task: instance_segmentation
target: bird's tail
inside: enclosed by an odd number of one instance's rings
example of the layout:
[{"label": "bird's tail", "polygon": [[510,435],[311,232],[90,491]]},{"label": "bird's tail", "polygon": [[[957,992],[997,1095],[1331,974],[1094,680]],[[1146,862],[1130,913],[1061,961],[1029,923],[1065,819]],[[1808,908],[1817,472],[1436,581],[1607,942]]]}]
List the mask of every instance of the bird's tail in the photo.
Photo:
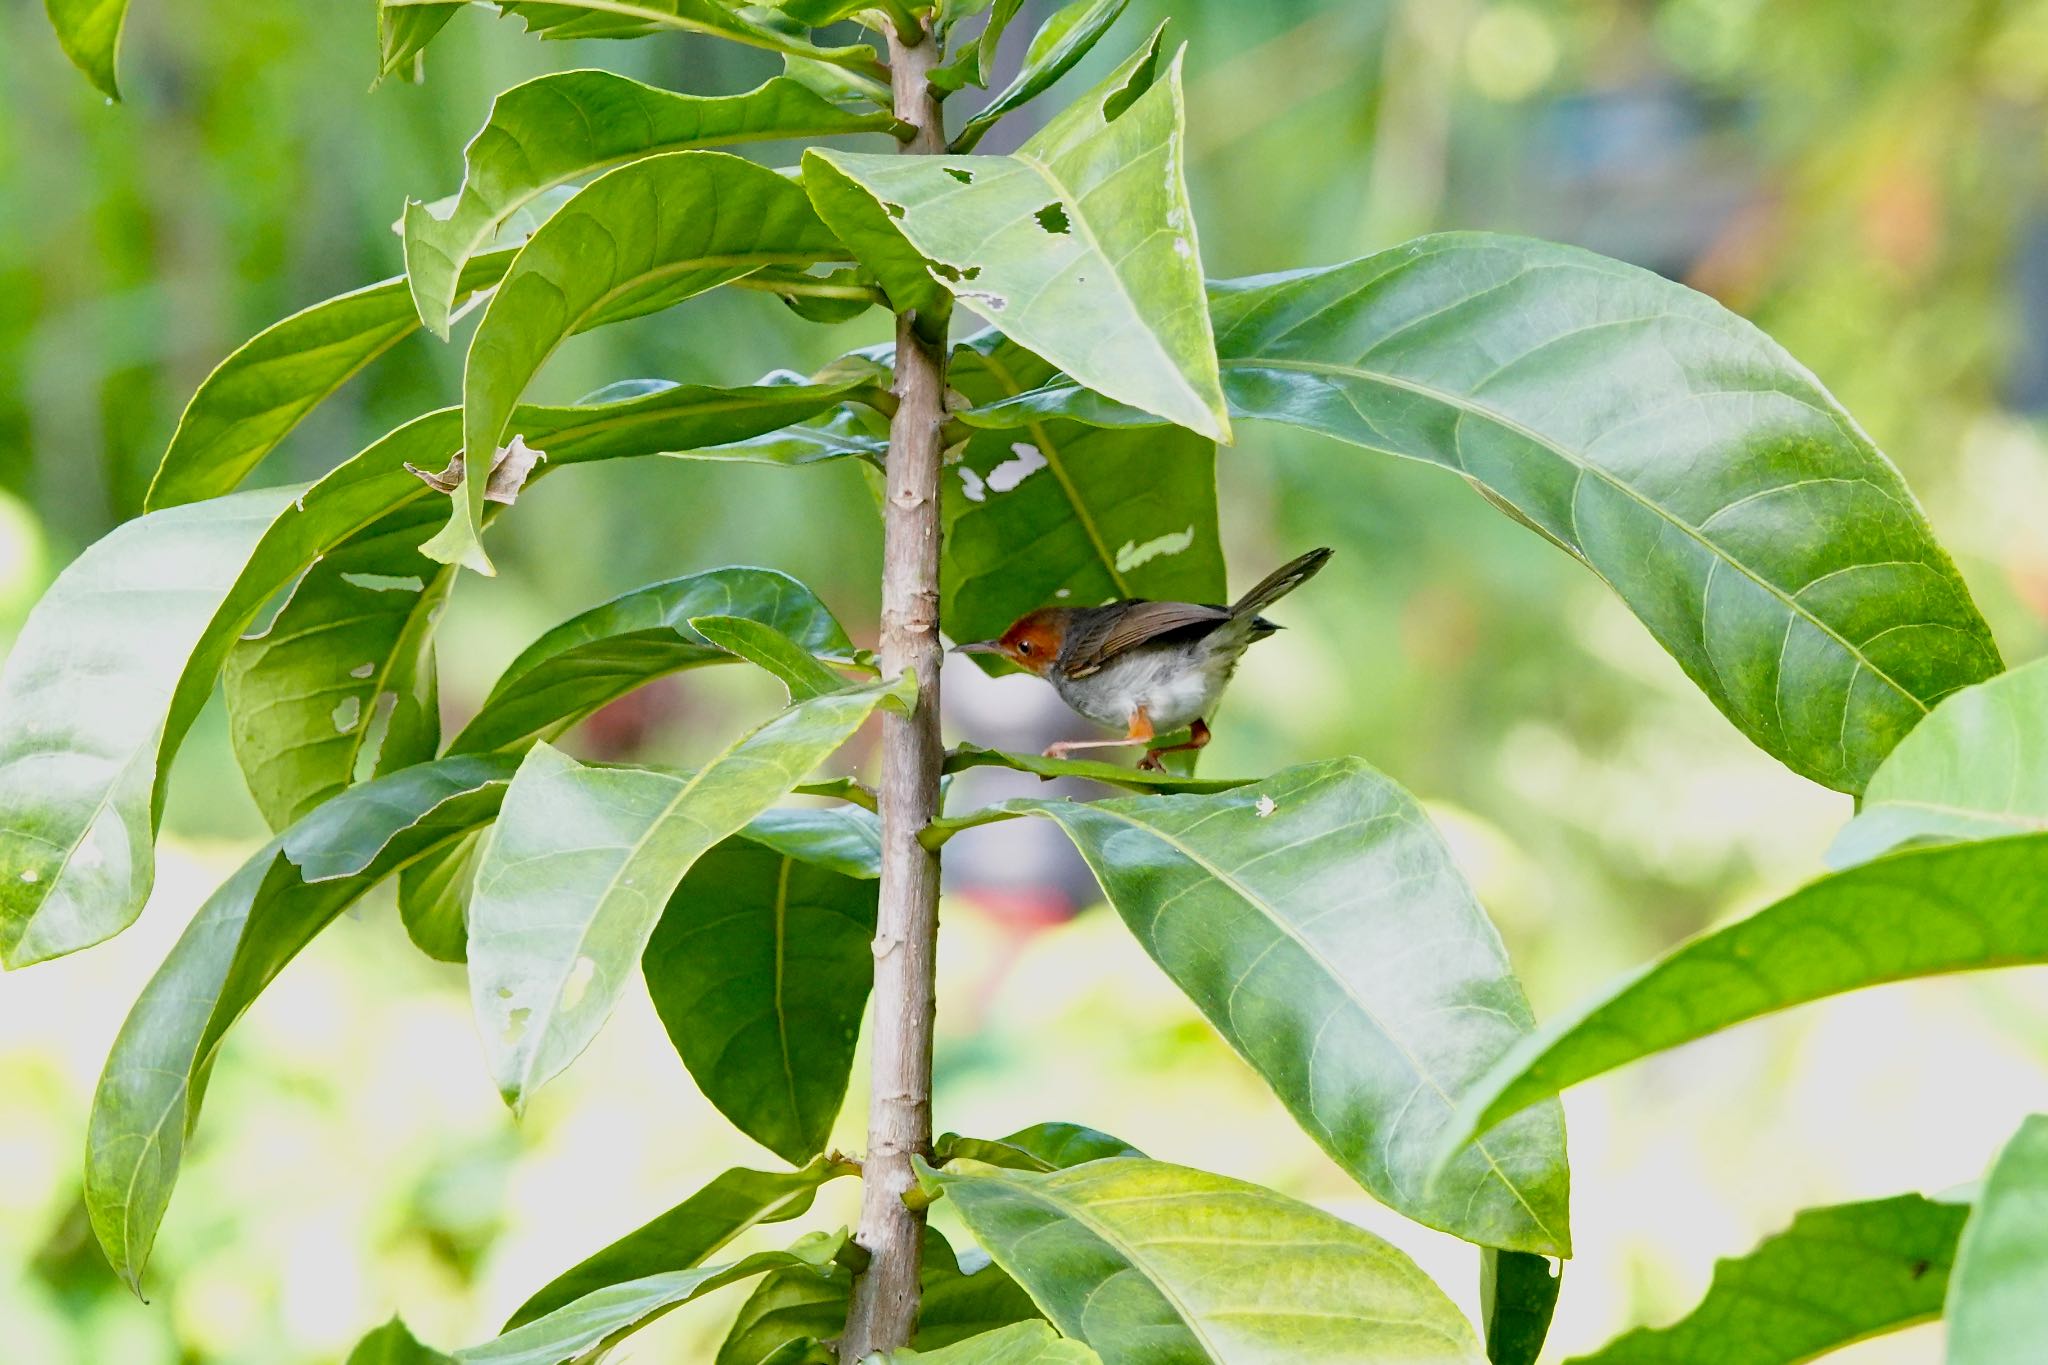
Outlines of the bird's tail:
[{"label": "bird's tail", "polygon": [[1277,569],[1241,597],[1231,608],[1233,616],[1242,617],[1254,615],[1294,590],[1316,574],[1330,558],[1332,551],[1329,547],[1321,547],[1300,556]]}]

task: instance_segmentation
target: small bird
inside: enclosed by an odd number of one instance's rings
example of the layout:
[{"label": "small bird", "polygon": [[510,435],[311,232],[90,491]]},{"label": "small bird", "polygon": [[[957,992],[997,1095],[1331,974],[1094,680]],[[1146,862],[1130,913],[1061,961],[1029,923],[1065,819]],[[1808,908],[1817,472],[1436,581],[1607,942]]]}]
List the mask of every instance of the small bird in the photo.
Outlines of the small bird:
[{"label": "small bird", "polygon": [[1190,727],[1188,741],[1147,752],[1139,768],[1159,771],[1161,754],[1203,749],[1212,737],[1205,718],[1212,713],[1246,648],[1281,628],[1258,614],[1316,574],[1333,553],[1328,547],[1312,550],[1274,571],[1231,606],[1133,599],[1095,607],[1047,607],[1018,618],[999,638],[955,646],[955,653],[994,654],[1049,681],[1072,709],[1098,724],[1125,729],[1125,739],[1057,742],[1044,752],[1055,759],[1081,749],[1149,745],[1155,736]]}]

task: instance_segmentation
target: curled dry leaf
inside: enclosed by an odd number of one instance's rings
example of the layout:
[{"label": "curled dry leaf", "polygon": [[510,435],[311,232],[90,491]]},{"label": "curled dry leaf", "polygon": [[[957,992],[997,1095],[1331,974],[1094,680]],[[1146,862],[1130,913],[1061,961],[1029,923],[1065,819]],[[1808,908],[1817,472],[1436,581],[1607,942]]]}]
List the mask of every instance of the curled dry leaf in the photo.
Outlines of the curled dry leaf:
[{"label": "curled dry leaf", "polygon": [[[514,503],[537,462],[547,459],[545,452],[528,446],[522,436],[515,435],[507,446],[499,448],[493,460],[485,494],[486,500],[508,505]],[[463,451],[457,451],[443,470],[436,472],[408,463],[405,468],[438,492],[452,495],[461,485],[465,476],[465,459]]]}]

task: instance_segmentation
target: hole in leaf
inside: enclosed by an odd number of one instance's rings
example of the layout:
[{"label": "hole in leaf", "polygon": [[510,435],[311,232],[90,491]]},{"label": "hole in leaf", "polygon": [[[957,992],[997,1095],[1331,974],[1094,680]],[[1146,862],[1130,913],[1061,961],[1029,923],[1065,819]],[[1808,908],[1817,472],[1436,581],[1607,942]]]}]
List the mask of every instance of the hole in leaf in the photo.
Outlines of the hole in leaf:
[{"label": "hole in leaf", "polygon": [[973,172],[958,168],[946,167],[945,173],[960,183],[970,185],[974,182]]},{"label": "hole in leaf", "polygon": [[577,958],[564,985],[562,996],[562,1001],[564,1009],[573,1009],[583,1000],[595,976],[597,964],[589,955],[582,955]]},{"label": "hole in leaf", "polygon": [[1063,205],[1056,201],[1046,205],[1034,214],[1034,219],[1045,232],[1056,235],[1068,235],[1071,231],[1071,225]]},{"label": "hole in leaf", "polygon": [[521,1007],[511,1011],[501,1034],[503,1042],[508,1045],[516,1045],[523,1035],[532,1012],[530,1008]]},{"label": "hole in leaf", "polygon": [[900,220],[906,217],[906,209],[900,204],[885,201],[884,207],[891,217]]}]

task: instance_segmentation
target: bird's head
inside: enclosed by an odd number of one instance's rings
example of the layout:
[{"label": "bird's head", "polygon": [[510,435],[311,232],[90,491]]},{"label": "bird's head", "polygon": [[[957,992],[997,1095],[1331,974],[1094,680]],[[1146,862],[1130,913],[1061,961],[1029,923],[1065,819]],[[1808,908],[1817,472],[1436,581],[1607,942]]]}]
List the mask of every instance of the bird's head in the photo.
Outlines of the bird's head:
[{"label": "bird's head", "polygon": [[1064,640],[1067,612],[1060,608],[1043,608],[1027,614],[1015,621],[999,638],[959,645],[954,650],[959,653],[997,655],[1024,670],[1043,677],[1057,658]]}]

